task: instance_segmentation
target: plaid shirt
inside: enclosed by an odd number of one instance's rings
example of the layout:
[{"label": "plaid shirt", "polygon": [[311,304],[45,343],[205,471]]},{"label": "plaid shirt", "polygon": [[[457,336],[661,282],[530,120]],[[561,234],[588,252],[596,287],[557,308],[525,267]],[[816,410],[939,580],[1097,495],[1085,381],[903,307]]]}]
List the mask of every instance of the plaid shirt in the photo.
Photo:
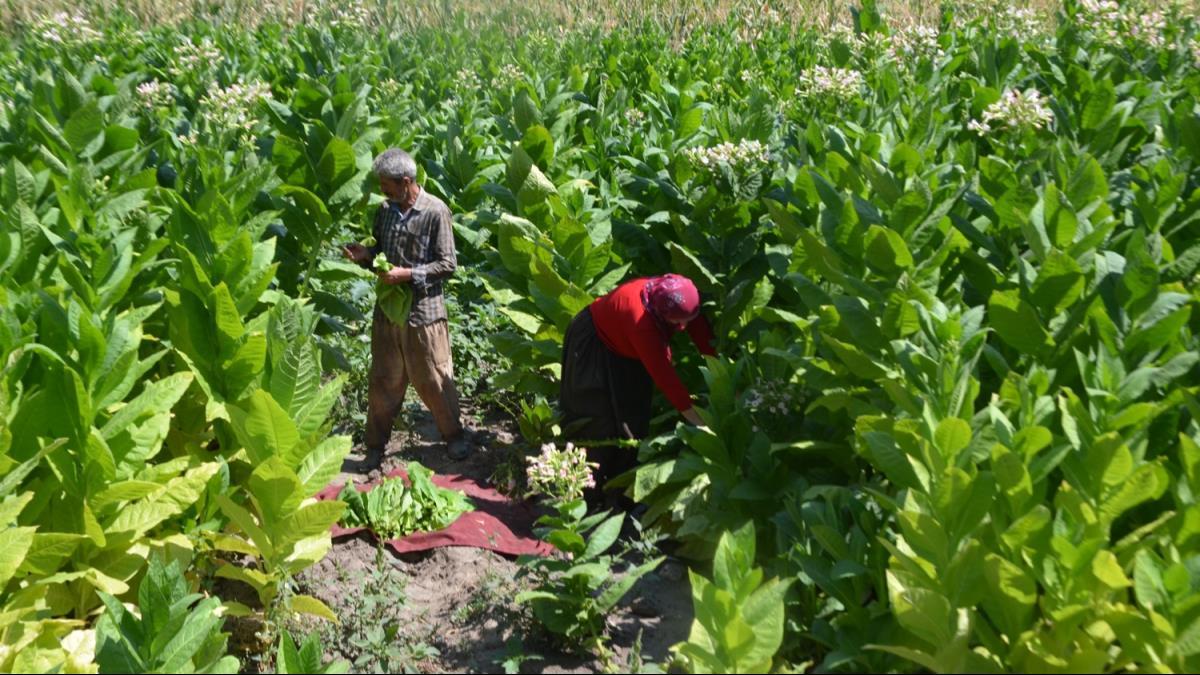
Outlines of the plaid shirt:
[{"label": "plaid shirt", "polygon": [[383,251],[391,264],[412,269],[413,302],[407,323],[412,326],[422,326],[447,318],[443,292],[443,280],[456,270],[456,255],[450,210],[441,200],[422,189],[414,204],[407,213],[402,213],[397,205],[389,201],[383,202],[375,215],[373,233],[377,243],[371,250],[371,258]]}]

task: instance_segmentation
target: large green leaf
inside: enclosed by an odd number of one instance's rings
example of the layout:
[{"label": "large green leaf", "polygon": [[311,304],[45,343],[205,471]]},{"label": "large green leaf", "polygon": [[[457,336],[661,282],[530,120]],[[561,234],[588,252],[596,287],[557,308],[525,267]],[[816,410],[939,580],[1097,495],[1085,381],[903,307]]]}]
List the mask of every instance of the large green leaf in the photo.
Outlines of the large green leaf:
[{"label": "large green leaf", "polygon": [[737,594],[743,582],[750,574],[755,561],[755,529],[753,521],[748,521],[739,528],[723,533],[718,543],[716,552],[713,559],[713,583],[731,593]]},{"label": "large green leaf", "polygon": [[624,520],[624,514],[618,514],[607,519],[589,533],[587,545],[582,555],[578,557],[577,561],[585,561],[593,559],[608,550],[616,540]]},{"label": "large green leaf", "polygon": [[1003,634],[1014,640],[1030,626],[1038,596],[1036,583],[1033,577],[1015,564],[996,554],[990,553],[984,557],[984,577],[987,582],[989,592],[984,595],[984,607],[989,616],[997,625]]},{"label": "large green leaf", "polygon": [[518,130],[523,133],[533,125],[540,124],[542,120],[542,116],[540,111],[526,88],[522,87],[516,94],[513,101],[514,119]]},{"label": "large green leaf", "polygon": [[692,252],[675,242],[667,242],[667,248],[671,256],[672,270],[691,279],[702,292],[709,293],[717,292],[723,287],[717,278]]},{"label": "large green leaf", "polygon": [[675,132],[677,139],[684,139],[689,137],[698,132],[703,124],[704,116],[704,109],[698,105],[687,109],[680,114],[677,119]]},{"label": "large green leaf", "polygon": [[181,398],[195,378],[191,372],[180,372],[146,384],[143,390],[137,397],[120,407],[104,425],[101,430],[104,438],[110,439],[133,423],[145,417],[169,412]]},{"label": "large green leaf", "polygon": [[[277,188],[282,195],[291,197],[299,208],[316,223],[319,232],[329,228],[332,223],[332,217],[324,202],[316,195],[304,188],[291,185],[282,185]],[[316,246],[321,242],[315,239],[305,243]]]},{"label": "large green leaf", "polygon": [[951,627],[953,611],[949,601],[942,595],[932,590],[907,583],[890,569],[887,573],[887,583],[894,616],[899,624],[914,634],[920,637],[923,642],[934,645],[946,644],[952,639]]},{"label": "large green leaf", "polygon": [[898,233],[890,229],[876,225],[871,225],[867,231],[865,258],[867,263],[877,270],[886,274],[891,274],[913,266],[914,260],[903,239]]},{"label": "large green leaf", "polygon": [[276,364],[270,378],[269,389],[271,395],[280,406],[294,417],[298,410],[309,403],[316,395],[321,384],[321,371],[319,354],[315,345],[311,339],[296,339],[287,344],[286,349]]},{"label": "large green leaf", "polygon": [[1070,203],[1065,196],[1061,194],[1054,184],[1049,184],[1046,188],[1043,198],[1043,224],[1050,244],[1060,249],[1066,249],[1072,244],[1078,229],[1078,219]]},{"label": "large green leaf", "polygon": [[547,170],[554,159],[555,153],[555,145],[553,137],[545,127],[538,125],[527,128],[521,142],[521,147],[536,165]]},{"label": "large green leaf", "polygon": [[25,561],[26,555],[34,543],[35,527],[10,527],[0,531],[0,585],[6,584],[13,576]]},{"label": "large green leaf", "polygon": [[1050,344],[1050,338],[1033,307],[1019,297],[1018,291],[993,292],[989,301],[988,310],[991,325],[1002,340],[1023,353],[1035,357],[1041,354]]},{"label": "large green leaf", "polygon": [[1084,289],[1084,273],[1074,259],[1054,248],[1043,260],[1031,293],[1034,306],[1046,316],[1054,316],[1072,305],[1080,296]]},{"label": "large green leaf", "polygon": [[508,186],[517,197],[519,205],[526,206],[539,204],[557,191],[554,185],[534,162],[525,149],[518,145],[514,147],[509,162],[506,176]]},{"label": "large green leaf", "polygon": [[39,532],[34,535],[32,543],[20,568],[20,572],[42,576],[47,576],[56,573],[62,564],[87,537],[81,534],[50,532]]},{"label": "large green leaf", "polygon": [[356,171],[356,157],[353,147],[346,141],[334,135],[327,143],[321,155],[317,168],[318,179],[328,188],[336,188],[355,175]]},{"label": "large green leaf", "polygon": [[291,458],[301,438],[293,420],[268,393],[260,389],[254,392],[243,401],[228,407],[234,431],[256,465],[274,457]]},{"label": "large green leaf", "polygon": [[346,436],[334,436],[324,440],[315,447],[303,460],[297,472],[297,476],[303,485],[305,496],[311,496],[329,484],[341,471],[342,464],[351,447],[351,438]]},{"label": "large green leaf", "polygon": [[298,476],[280,456],[273,456],[260,463],[255,469],[247,481],[247,487],[258,507],[262,520],[269,532],[285,519],[293,514],[307,496]]},{"label": "large green leaf", "polygon": [[219,630],[223,623],[223,618],[217,615],[216,610],[221,605],[219,598],[208,598],[200,603],[193,611],[188,614],[182,625],[157,655],[161,672],[183,672],[195,667],[193,659],[209,639],[214,632]]},{"label": "large green leaf", "polygon": [[788,580],[772,579],[761,586],[746,600],[742,608],[742,614],[745,621],[753,629],[754,637],[752,646],[739,654],[739,661],[748,666],[746,672],[766,672],[771,660],[782,644],[785,624],[785,597],[792,582]]},{"label": "large green leaf", "polygon": [[219,471],[219,465],[213,461],[191,469],[185,475],[174,478],[167,482],[160,493],[140,500],[121,509],[115,518],[105,529],[106,536],[121,535],[132,537],[140,536],[169,518],[176,516],[195,503],[205,491],[208,481]]},{"label": "large green leaf", "polygon": [[103,144],[104,123],[103,114],[96,102],[92,101],[72,112],[63,128],[63,137],[74,151],[84,156],[89,156],[99,150],[99,144]]}]

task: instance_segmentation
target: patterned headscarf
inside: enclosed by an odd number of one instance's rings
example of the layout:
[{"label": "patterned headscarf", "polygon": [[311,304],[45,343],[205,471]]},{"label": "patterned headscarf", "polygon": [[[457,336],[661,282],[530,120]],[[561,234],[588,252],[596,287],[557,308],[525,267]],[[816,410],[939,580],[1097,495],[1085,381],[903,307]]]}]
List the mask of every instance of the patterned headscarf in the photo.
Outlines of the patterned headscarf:
[{"label": "patterned headscarf", "polygon": [[700,300],[698,292],[692,281],[685,277],[670,273],[662,276],[649,278],[642,291],[642,300],[645,307],[661,325],[672,330],[677,330],[676,324],[689,322],[698,316],[700,309]]}]

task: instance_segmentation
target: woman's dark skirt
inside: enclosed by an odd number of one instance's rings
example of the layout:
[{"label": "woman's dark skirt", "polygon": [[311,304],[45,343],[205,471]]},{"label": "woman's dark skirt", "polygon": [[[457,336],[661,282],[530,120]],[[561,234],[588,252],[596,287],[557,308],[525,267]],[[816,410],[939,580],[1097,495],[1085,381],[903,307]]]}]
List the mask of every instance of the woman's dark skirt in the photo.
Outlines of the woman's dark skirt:
[{"label": "woman's dark skirt", "polygon": [[597,445],[594,441],[618,439],[641,439],[648,435],[652,411],[653,381],[640,360],[621,357],[606,346],[596,331],[590,308],[585,308],[571,321],[564,339],[560,391],[560,407],[563,413],[563,426],[572,440],[588,441],[588,459],[600,465],[594,474],[597,485],[602,487],[608,480],[636,466],[637,449],[606,445]]}]

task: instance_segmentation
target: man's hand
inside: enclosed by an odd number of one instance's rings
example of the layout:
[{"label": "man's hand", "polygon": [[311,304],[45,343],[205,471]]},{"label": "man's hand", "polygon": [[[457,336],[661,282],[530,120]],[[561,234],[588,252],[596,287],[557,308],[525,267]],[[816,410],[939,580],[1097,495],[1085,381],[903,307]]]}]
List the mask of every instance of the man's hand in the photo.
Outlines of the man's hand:
[{"label": "man's hand", "polygon": [[361,264],[370,262],[370,252],[368,248],[358,243],[352,243],[342,247],[343,255],[347,258],[357,263]]},{"label": "man's hand", "polygon": [[390,271],[380,274],[380,280],[385,284],[394,285],[411,282],[412,278],[412,270],[406,267],[394,266]]},{"label": "man's hand", "polygon": [[694,408],[689,408],[681,412],[681,414],[689,424],[699,427],[703,427],[704,423]]}]

